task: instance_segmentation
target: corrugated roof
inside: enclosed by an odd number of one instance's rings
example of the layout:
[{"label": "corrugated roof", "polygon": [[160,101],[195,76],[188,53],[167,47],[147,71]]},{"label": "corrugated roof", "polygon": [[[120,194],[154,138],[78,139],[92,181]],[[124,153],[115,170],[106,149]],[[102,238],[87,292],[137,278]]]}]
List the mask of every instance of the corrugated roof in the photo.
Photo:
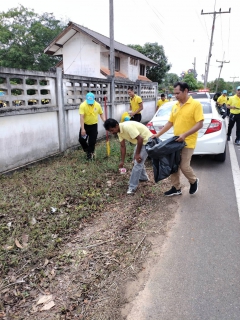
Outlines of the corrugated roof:
[{"label": "corrugated roof", "polygon": [[[46,53],[54,52],[54,50],[52,51],[49,49],[54,46],[57,41],[61,38],[61,35],[66,35],[66,34],[65,30],[70,28],[71,26],[74,30],[78,29],[89,35],[97,41],[110,48],[110,38],[107,37],[94,31],[70,21],[67,28],[51,42],[51,44],[43,51]],[[139,52],[123,44],[116,41],[114,41],[114,50],[122,52],[130,56],[135,57],[144,61],[146,61],[153,65],[157,65],[157,63]]]}]

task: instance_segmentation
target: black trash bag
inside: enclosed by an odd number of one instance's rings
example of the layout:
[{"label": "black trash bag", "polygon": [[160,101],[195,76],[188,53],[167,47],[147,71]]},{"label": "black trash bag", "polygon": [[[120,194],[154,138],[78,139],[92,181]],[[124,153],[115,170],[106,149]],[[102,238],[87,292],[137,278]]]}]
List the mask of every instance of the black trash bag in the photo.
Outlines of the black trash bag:
[{"label": "black trash bag", "polygon": [[168,177],[173,173],[177,172],[181,159],[181,152],[182,148],[186,146],[186,142],[178,142],[174,141],[179,137],[175,136],[162,142],[160,139],[154,138],[155,139],[149,138],[149,139],[145,147],[148,154],[151,157],[152,161],[154,177],[155,183]]}]

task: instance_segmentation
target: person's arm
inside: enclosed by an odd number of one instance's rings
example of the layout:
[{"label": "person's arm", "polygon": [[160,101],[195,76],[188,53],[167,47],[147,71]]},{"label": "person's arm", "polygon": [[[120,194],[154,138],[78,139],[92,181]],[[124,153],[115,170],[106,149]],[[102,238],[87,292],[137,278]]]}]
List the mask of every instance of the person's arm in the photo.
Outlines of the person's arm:
[{"label": "person's arm", "polygon": [[100,116],[103,122],[107,121],[106,120],[104,114],[100,114]]},{"label": "person's arm", "polygon": [[84,115],[82,114],[80,114],[80,123],[81,131],[81,135],[84,136],[86,135],[86,132],[84,126]]},{"label": "person's arm", "polygon": [[169,121],[164,125],[164,126],[159,132],[158,134],[154,134],[150,137],[152,138],[156,138],[160,136],[169,130],[173,125],[173,123]]},{"label": "person's arm", "polygon": [[119,165],[119,168],[123,168],[124,162],[125,161],[126,149],[125,140],[122,140],[120,143],[121,160],[121,161]]},{"label": "person's arm", "polygon": [[143,138],[139,135],[136,137],[137,141],[137,145],[135,154],[134,158],[139,164],[142,160],[140,154],[143,144]]},{"label": "person's arm", "polygon": [[139,108],[134,112],[133,112],[131,116],[133,117],[134,115],[138,113],[142,110],[143,110],[143,103],[141,103],[143,102],[139,103]]},{"label": "person's arm", "polygon": [[183,142],[186,138],[188,136],[196,132],[202,128],[203,126],[203,120],[202,120],[198,122],[191,128],[191,129],[184,133],[180,135],[178,139],[175,140],[178,142]]}]

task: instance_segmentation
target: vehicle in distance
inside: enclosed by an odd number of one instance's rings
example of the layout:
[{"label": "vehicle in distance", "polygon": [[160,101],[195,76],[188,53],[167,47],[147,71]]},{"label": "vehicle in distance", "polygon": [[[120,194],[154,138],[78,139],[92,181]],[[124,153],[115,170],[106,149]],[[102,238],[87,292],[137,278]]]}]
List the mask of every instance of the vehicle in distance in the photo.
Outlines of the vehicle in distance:
[{"label": "vehicle in distance", "polygon": [[[208,99],[199,99],[198,101],[202,104],[203,108],[204,116],[204,120],[203,127],[199,130],[198,135],[197,143],[196,147],[194,151],[194,155],[214,155],[214,159],[221,162],[224,162],[226,157],[226,126],[225,122],[222,118],[218,113],[215,106],[215,101]],[[155,134],[159,132],[167,122],[169,118],[172,108],[176,101],[171,101],[166,103],[160,108],[159,108],[150,122],[148,122],[147,126],[152,133]],[[160,140],[165,140],[173,136],[173,127],[158,138],[162,139]]]}]

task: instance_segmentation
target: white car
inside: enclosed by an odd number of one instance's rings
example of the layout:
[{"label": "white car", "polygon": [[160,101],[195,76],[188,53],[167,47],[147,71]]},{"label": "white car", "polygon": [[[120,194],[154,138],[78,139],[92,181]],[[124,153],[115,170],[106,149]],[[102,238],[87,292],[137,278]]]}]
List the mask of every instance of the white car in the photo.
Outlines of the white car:
[{"label": "white car", "polygon": [[[204,117],[204,122],[203,127],[199,130],[198,135],[197,143],[196,147],[194,151],[194,155],[214,155],[215,160],[222,162],[224,162],[226,157],[226,126],[225,122],[218,113],[215,106],[215,101],[208,99],[196,99],[201,103],[203,107]],[[172,108],[176,101],[171,101],[164,104],[156,113],[152,119],[147,125],[150,131],[154,134],[158,133],[163,127],[169,119]],[[162,139],[160,140],[165,140],[173,136],[173,127],[158,138]]]}]

